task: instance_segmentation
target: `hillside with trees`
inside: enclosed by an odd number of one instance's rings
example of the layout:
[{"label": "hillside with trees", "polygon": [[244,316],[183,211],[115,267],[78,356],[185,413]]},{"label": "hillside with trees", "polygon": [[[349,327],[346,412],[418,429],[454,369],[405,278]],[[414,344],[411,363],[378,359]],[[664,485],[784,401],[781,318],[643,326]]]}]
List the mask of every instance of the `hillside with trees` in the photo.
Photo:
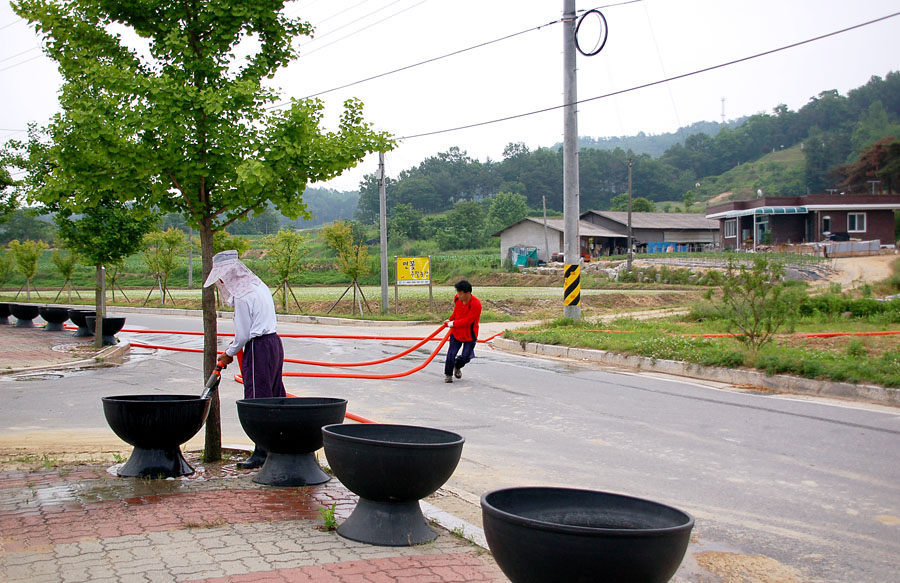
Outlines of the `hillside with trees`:
[{"label": "hillside with trees", "polygon": [[[660,137],[661,144],[679,137],[656,157],[646,135],[632,142],[622,139],[583,139],[579,157],[581,209],[611,209],[628,186],[628,159],[633,158],[633,194],[671,210],[702,210],[707,200],[729,191],[736,197],[748,197],[760,190],[770,195],[819,193],[831,188],[855,192],[870,188],[869,180],[880,180],[883,191],[897,191],[900,141],[900,72],[889,72],[884,79],[874,75],[867,84],[842,95],[835,90],[822,91],[796,112],[780,104],[772,112],[753,115],[734,125],[710,122]],[[503,192],[523,195],[531,212],[541,209],[544,199],[549,210],[562,211],[562,154],[560,146],[530,150],[522,143],[507,145],[501,161],[477,161],[455,146],[427,159],[387,182],[387,204],[390,217],[399,205],[410,205],[413,210],[426,215],[447,212],[460,202],[479,202]],[[356,219],[373,224],[378,217],[378,185],[374,175],[367,175],[361,184]],[[744,165],[759,163],[758,168],[740,171]],[[617,146],[629,144],[627,150]]]}]

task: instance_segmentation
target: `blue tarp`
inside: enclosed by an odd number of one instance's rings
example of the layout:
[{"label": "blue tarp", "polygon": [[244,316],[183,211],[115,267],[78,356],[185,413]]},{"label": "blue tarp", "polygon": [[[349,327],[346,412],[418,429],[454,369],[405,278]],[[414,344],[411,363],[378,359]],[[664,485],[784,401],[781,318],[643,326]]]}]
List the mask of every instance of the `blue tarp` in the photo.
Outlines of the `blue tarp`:
[{"label": "blue tarp", "polygon": [[681,244],[670,242],[647,242],[647,253],[683,252],[689,252],[689,244]]}]

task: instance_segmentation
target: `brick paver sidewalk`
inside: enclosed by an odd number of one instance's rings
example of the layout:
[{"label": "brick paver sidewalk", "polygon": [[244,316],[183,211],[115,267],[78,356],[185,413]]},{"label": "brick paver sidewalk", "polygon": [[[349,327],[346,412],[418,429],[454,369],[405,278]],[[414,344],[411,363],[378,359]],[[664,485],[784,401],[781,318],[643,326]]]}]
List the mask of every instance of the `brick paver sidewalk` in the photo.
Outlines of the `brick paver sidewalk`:
[{"label": "brick paver sidewalk", "polygon": [[[42,321],[38,320],[40,327],[30,328],[18,328],[13,325],[0,325],[0,374],[29,369],[44,369],[56,366],[64,366],[96,356],[99,352],[94,345],[94,337],[73,337],[73,330],[55,331],[44,331]],[[107,347],[106,352],[115,352],[117,347]],[[9,319],[14,322],[14,318]]]},{"label": "brick paver sidewalk", "polygon": [[72,466],[55,469],[0,472],[0,582],[161,582],[184,581],[227,582],[427,583],[432,582],[507,582],[486,551],[436,526],[439,536],[434,542],[412,547],[377,547],[343,539],[333,531],[325,531],[319,510],[334,505],[338,524],[349,515],[357,499],[334,479],[325,485],[301,488],[272,488],[252,483],[253,471],[237,471],[233,464],[205,469],[192,459],[198,473],[186,479],[162,480],[118,478],[104,466]]}]

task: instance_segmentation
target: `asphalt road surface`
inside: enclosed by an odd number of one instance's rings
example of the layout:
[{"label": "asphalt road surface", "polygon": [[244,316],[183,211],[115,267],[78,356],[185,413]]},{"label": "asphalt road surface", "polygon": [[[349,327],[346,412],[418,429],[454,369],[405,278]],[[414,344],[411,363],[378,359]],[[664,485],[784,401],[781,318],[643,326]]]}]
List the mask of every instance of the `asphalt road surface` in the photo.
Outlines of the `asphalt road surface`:
[{"label": "asphalt road surface", "polygon": [[[870,405],[784,396],[673,377],[504,353],[479,344],[475,359],[452,385],[443,383],[443,353],[421,371],[395,380],[285,378],[288,391],[297,395],[345,397],[351,412],[379,422],[424,425],[456,431],[467,438],[462,460],[448,486],[478,495],[495,488],[519,485],[558,485],[618,492],[671,504],[696,517],[692,555],[766,558],[764,570],[783,569],[783,578],[754,579],[789,583],[818,581],[879,583],[897,580],[900,551],[900,410]],[[197,353],[136,349],[122,366],[21,379],[0,380],[0,438],[6,441],[61,429],[109,434],[99,397],[117,394],[202,392],[201,356]],[[411,341],[324,339],[285,339],[286,357],[325,362],[359,362],[390,356],[411,345]],[[281,323],[279,333],[426,336],[434,327],[389,327],[313,326]],[[242,396],[242,387],[227,374],[221,386],[223,442],[249,442],[239,426],[234,401]],[[201,330],[200,319],[130,314],[125,328],[156,330]],[[200,336],[122,333],[119,337],[150,344],[201,348]],[[364,373],[404,372],[422,363],[438,344],[433,342],[397,361],[364,369]],[[354,370],[287,364],[284,370],[350,373]],[[230,320],[220,320],[220,332],[232,331]]]}]

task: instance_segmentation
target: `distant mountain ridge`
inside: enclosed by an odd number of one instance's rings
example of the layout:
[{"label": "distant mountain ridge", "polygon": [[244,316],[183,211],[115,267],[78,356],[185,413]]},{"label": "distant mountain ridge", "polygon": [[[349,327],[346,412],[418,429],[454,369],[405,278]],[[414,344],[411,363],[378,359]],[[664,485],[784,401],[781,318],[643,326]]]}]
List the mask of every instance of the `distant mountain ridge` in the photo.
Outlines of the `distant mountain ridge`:
[{"label": "distant mountain ridge", "polygon": [[[743,117],[723,123],[710,121],[702,121],[680,128],[675,132],[659,134],[647,134],[643,131],[633,136],[594,137],[588,136],[580,136],[578,141],[579,149],[590,148],[611,151],[619,148],[625,151],[630,150],[638,155],[645,154],[655,158],[660,156],[672,146],[678,143],[683,144],[689,136],[702,133],[711,136],[716,136],[723,127],[733,129],[741,125],[748,118]],[[559,141],[550,148],[557,151],[563,145]]]}]

